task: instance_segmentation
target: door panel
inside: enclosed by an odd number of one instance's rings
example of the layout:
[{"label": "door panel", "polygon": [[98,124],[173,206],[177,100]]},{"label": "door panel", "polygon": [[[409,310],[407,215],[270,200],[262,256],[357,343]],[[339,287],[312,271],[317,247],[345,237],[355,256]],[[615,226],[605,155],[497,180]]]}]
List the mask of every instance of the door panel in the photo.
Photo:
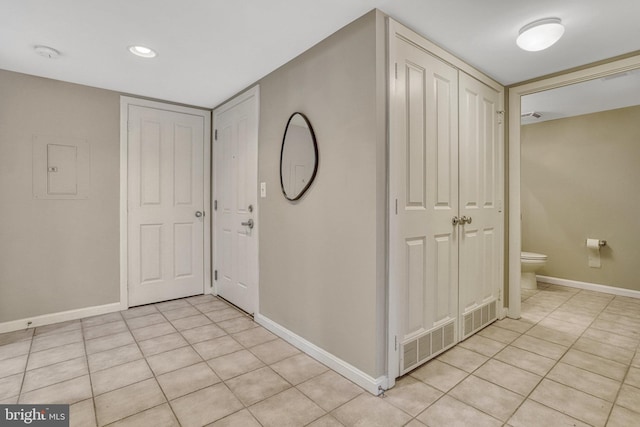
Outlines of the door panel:
[{"label": "door panel", "polygon": [[204,211],[204,117],[189,114],[131,105],[128,112],[129,127],[128,150],[128,279],[129,305],[133,306],[204,293],[204,217],[195,217],[196,211]]}]

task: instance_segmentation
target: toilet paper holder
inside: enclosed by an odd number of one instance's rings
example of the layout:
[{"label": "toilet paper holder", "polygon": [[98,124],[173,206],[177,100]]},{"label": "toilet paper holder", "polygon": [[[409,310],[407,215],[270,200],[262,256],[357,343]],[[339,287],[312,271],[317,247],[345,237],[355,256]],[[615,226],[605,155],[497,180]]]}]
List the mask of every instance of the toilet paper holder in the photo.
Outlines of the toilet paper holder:
[{"label": "toilet paper holder", "polygon": [[[599,246],[602,247],[606,246],[607,245],[607,241],[605,240],[599,240],[598,243]],[[587,240],[585,240],[585,245],[587,245]]]}]

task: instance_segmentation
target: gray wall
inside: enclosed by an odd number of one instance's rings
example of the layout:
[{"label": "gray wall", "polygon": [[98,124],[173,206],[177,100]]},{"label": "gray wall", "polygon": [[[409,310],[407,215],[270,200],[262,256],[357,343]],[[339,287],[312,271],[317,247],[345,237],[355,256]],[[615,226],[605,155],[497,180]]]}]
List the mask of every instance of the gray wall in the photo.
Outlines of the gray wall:
[{"label": "gray wall", "polygon": [[[267,183],[267,198],[259,199],[260,241],[260,313],[375,378],[385,373],[385,246],[386,230],[385,92],[384,17],[380,12],[373,11],[328,38],[260,81],[259,181]],[[289,116],[296,111],[304,113],[310,120],[317,138],[320,159],[316,179],[304,197],[299,202],[289,203],[280,192],[279,159],[283,133]]]},{"label": "gray wall", "polygon": [[[640,179],[640,106],[633,107],[522,126],[521,138],[522,208],[522,232],[523,250],[544,253],[549,256],[548,264],[540,274],[554,277],[636,290],[640,290],[637,270],[640,257],[640,222],[638,216],[640,209],[639,185]],[[601,250],[602,268],[589,268],[585,241],[588,237],[606,239],[609,245]]]},{"label": "gray wall", "polygon": [[[119,302],[119,93],[0,70],[0,198],[3,204],[0,213],[0,323],[45,314],[111,303]],[[91,146],[91,180],[88,200],[50,200],[34,199],[32,189],[32,139],[34,135],[43,135],[86,139]]]}]

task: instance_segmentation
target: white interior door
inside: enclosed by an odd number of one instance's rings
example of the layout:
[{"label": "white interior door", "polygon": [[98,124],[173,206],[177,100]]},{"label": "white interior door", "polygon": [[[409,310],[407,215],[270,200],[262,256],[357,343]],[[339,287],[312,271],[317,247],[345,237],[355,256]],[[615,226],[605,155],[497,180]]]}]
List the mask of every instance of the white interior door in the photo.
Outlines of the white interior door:
[{"label": "white interior door", "polygon": [[460,110],[459,124],[460,132],[459,149],[460,175],[459,179],[460,199],[460,217],[468,219],[461,225],[459,262],[460,266],[459,289],[460,311],[462,320],[460,334],[463,339],[495,320],[497,316],[497,300],[503,281],[501,272],[503,239],[502,188],[502,154],[499,135],[499,95],[495,90],[461,72],[460,77]]},{"label": "white interior door", "polygon": [[257,170],[259,89],[256,87],[214,111],[214,181],[215,231],[214,278],[219,295],[252,315],[257,309],[258,299],[258,273]]},{"label": "white interior door", "polygon": [[194,115],[154,108],[130,105],[128,111],[128,295],[130,306],[144,304],[204,293],[204,176],[205,164],[204,145],[205,125],[204,116]]},{"label": "white interior door", "polygon": [[458,91],[457,70],[412,44],[398,39],[395,49],[396,78],[392,83],[391,133],[393,141],[390,154],[390,200],[392,204],[392,230],[390,276],[396,285],[398,311],[398,343],[400,347],[400,374],[405,373],[457,343],[458,295],[458,227],[452,224],[452,218],[458,214]]}]

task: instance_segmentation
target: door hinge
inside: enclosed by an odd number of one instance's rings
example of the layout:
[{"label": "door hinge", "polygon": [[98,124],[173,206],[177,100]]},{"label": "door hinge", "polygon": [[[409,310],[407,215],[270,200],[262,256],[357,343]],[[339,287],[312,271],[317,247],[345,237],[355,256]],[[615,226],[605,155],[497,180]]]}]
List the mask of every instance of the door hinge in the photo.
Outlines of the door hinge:
[{"label": "door hinge", "polygon": [[397,336],[394,336],[394,341],[395,341],[394,345],[395,347],[395,351],[399,350],[398,349],[398,347]]},{"label": "door hinge", "polygon": [[396,61],[395,66],[395,79],[399,78],[398,77],[398,65]]},{"label": "door hinge", "polygon": [[395,199],[395,213],[397,216],[398,212],[398,199]]},{"label": "door hinge", "polygon": [[503,124],[504,118],[504,113],[506,113],[502,110],[498,110],[500,111],[497,111],[498,124]]},{"label": "door hinge", "polygon": [[214,280],[217,281],[218,279],[218,271],[216,270],[214,270]]},{"label": "door hinge", "polygon": [[218,131],[216,128],[214,131],[214,140],[217,140],[218,138]]},{"label": "door hinge", "polygon": [[218,203],[218,201],[216,200],[214,200],[214,210],[217,211]]}]

